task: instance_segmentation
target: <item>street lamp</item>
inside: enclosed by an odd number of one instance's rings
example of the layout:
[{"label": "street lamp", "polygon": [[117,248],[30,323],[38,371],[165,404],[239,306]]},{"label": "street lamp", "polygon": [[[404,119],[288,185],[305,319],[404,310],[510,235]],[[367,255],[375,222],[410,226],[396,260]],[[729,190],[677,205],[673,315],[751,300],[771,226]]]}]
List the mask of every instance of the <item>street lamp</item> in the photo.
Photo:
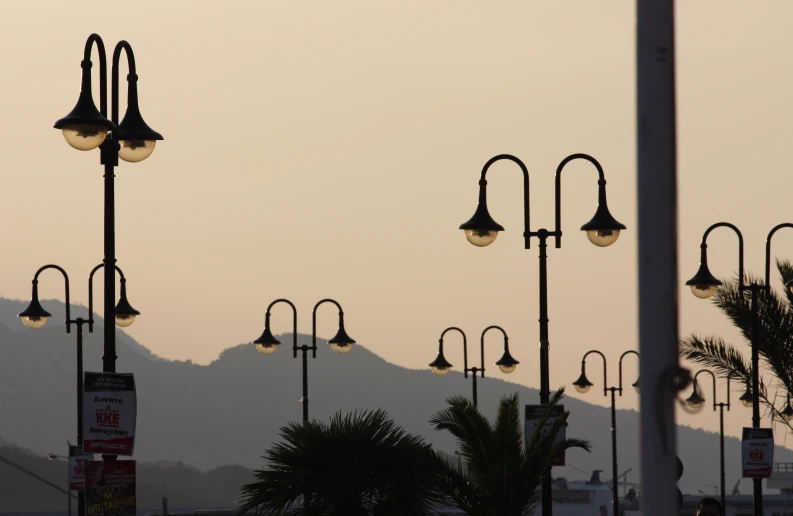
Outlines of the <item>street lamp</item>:
[{"label": "street lamp", "polygon": [[[109,265],[104,272],[104,317],[106,321],[114,319],[114,309],[115,287],[113,267],[116,263],[115,254],[114,169],[118,164],[118,158],[128,162],[138,162],[144,160],[153,152],[156,142],[163,139],[162,135],[151,129],[142,118],[138,104],[136,64],[131,46],[125,41],[120,41],[115,47],[112,58],[111,83],[111,119],[107,120],[107,67],[104,43],[97,34],[91,34],[86,41],[83,60],[81,64],[82,74],[81,91],[76,105],[70,113],[56,122],[53,127],[61,130],[68,144],[76,149],[85,151],[100,148],[100,162],[104,167],[104,264]],[[103,372],[115,372],[116,351],[114,326],[106,323],[104,333]],[[128,65],[128,83],[127,106],[124,117],[119,124],[119,62],[122,51],[126,54]],[[100,106],[98,110],[92,97],[91,80],[91,51],[95,43],[99,54],[100,76]],[[121,321],[131,324],[133,319],[126,318]]]},{"label": "street lamp", "polygon": [[725,476],[724,430],[724,409],[730,410],[730,376],[727,377],[726,399],[726,403],[717,403],[716,388],[716,377],[714,373],[707,369],[702,369],[695,374],[693,381],[693,387],[691,395],[685,401],[689,408],[695,411],[701,410],[704,406],[706,399],[699,394],[697,378],[699,374],[704,372],[711,375],[713,383],[713,411],[719,408],[720,426],[720,495],[722,507],[726,507]]},{"label": "street lamp", "polygon": [[[69,278],[65,270],[58,265],[50,264],[42,267],[36,272],[32,281],[32,291],[31,300],[27,308],[18,314],[24,325],[29,328],[36,329],[42,328],[51,316],[40,304],[38,296],[38,277],[45,270],[54,269],[60,272],[64,278],[65,290],[65,316],[66,332],[71,334],[71,325],[75,324],[77,328],[76,348],[77,360],[77,446],[83,446],[83,325],[87,323],[89,327],[89,333],[93,333],[93,277],[96,271],[105,266],[100,264],[93,268],[89,276],[89,298],[88,319],[78,318],[72,320],[70,309],[70,295]],[[115,270],[119,273],[121,285],[121,295],[115,310],[116,324],[121,327],[129,326],[140,312],[131,307],[126,296],[126,278],[119,267],[115,265]],[[78,491],[78,515],[83,516],[85,512],[85,506],[84,491]],[[104,325],[108,326],[107,320]]]},{"label": "street lamp", "polygon": [[268,306],[265,318],[265,326],[262,335],[253,342],[259,352],[265,355],[272,354],[281,343],[272,333],[270,329],[270,320],[271,310],[277,303],[285,303],[291,307],[293,314],[293,355],[296,359],[298,350],[302,351],[302,368],[303,396],[301,400],[303,404],[303,422],[308,422],[308,407],[309,399],[308,395],[307,356],[308,351],[312,351],[312,358],[316,358],[317,347],[316,342],[316,315],[318,307],[325,303],[333,303],[339,310],[339,325],[336,335],[328,341],[332,350],[340,354],[344,354],[350,351],[355,341],[347,335],[344,325],[344,313],[339,303],[332,299],[323,299],[314,306],[312,317],[312,346],[303,345],[297,346],[297,310],[293,303],[286,299],[277,299]]},{"label": "street lamp", "polygon": [[460,329],[456,327],[449,327],[443,331],[439,340],[439,351],[436,358],[429,366],[434,375],[441,376],[446,375],[453,366],[445,358],[443,352],[444,337],[447,332],[452,331],[457,331],[463,336],[464,360],[464,378],[468,379],[468,373],[472,372],[473,396],[473,403],[475,408],[478,402],[477,395],[477,374],[479,373],[484,378],[485,369],[484,364],[485,363],[484,354],[485,335],[490,330],[495,329],[500,331],[504,338],[504,352],[501,358],[495,363],[503,373],[508,374],[512,373],[516,369],[519,362],[512,357],[509,351],[507,333],[500,327],[495,325],[486,327],[483,331],[480,338],[481,362],[481,367],[475,367],[469,368],[467,365],[467,339],[465,333]]},{"label": "street lamp", "polygon": [[[793,228],[793,223],[781,223],[771,229],[766,240],[765,267],[765,285],[750,280],[749,284],[745,284],[744,267],[744,245],[742,233],[735,225],[725,222],[719,222],[710,226],[703,235],[701,243],[701,259],[699,269],[693,278],[686,282],[696,297],[703,299],[709,298],[715,294],[722,283],[712,275],[708,267],[707,258],[707,237],[715,229],[721,227],[728,227],[736,233],[739,241],[739,257],[738,290],[741,295],[749,289],[752,316],[751,327],[751,361],[752,365],[751,378],[751,385],[747,384],[747,391],[739,399],[746,407],[751,406],[753,411],[752,424],[753,428],[760,428],[759,386],[759,349],[760,339],[758,338],[759,316],[758,298],[761,291],[770,292],[770,265],[771,243],[772,237],[781,228]],[[762,503],[762,479],[757,477],[753,481],[753,492],[754,512],[755,516],[762,516],[763,512]],[[787,282],[786,287],[790,290],[793,282]],[[750,400],[744,399],[748,395]]]},{"label": "street lamp", "polygon": [[[501,160],[508,160],[517,164],[522,170],[524,181],[524,233],[525,249],[529,249],[531,237],[537,237],[540,245],[539,255],[540,333],[540,396],[542,404],[548,404],[550,399],[548,315],[547,300],[547,259],[546,250],[548,237],[555,237],[555,248],[560,248],[562,235],[561,224],[561,174],[563,169],[571,160],[582,159],[588,161],[596,167],[598,174],[598,207],[592,219],[581,227],[591,242],[598,247],[605,247],[614,243],[625,226],[613,218],[608,209],[606,198],[606,181],[602,167],[596,159],[586,154],[578,154],[567,156],[557,167],[555,178],[555,230],[551,232],[543,228],[531,232],[530,225],[529,198],[529,176],[527,168],[523,162],[513,155],[505,154],[494,156],[483,167],[479,183],[479,203],[472,218],[460,226],[469,242],[478,247],[483,247],[492,244],[504,228],[490,216],[487,206],[486,187],[487,187],[486,174],[491,165]],[[552,515],[552,483],[550,473],[544,477],[542,488],[542,516]]]},{"label": "street lamp", "polygon": [[787,400],[785,408],[780,412],[781,416],[786,420],[789,421],[793,420],[793,406],[791,406],[790,398],[790,394],[788,391],[787,396]]},{"label": "street lamp", "polygon": [[[589,350],[584,356],[582,360],[581,371],[581,375],[573,384],[576,389],[579,393],[587,393],[593,385],[586,376],[585,363],[587,356],[593,353],[599,355],[603,360],[603,374],[604,382],[603,386],[604,396],[607,396],[609,391],[611,392],[611,409],[612,459],[613,497],[613,515],[620,514],[619,507],[618,486],[616,411],[616,405],[615,393],[619,392],[620,397],[623,391],[622,366],[623,358],[629,354],[633,354],[639,357],[639,353],[633,350],[626,351],[620,356],[618,364],[619,378],[619,382],[618,387],[607,387],[607,363],[606,358],[603,353],[597,350]],[[637,381],[632,386],[638,391],[638,385],[639,381],[637,377]]]}]

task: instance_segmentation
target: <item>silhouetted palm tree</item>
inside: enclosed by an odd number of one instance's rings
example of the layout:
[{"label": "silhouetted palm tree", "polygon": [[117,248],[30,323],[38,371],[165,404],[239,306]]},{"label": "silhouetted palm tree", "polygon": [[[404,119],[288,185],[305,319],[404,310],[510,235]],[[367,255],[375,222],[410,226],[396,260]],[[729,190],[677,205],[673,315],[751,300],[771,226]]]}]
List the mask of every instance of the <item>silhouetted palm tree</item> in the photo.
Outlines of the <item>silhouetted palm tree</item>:
[{"label": "silhouetted palm tree", "polygon": [[[779,383],[765,382],[761,375],[760,401],[776,421],[793,428],[787,418],[781,414],[786,404],[774,403],[777,396],[769,393],[767,386],[781,387],[783,400],[793,387],[793,294],[785,287],[785,299],[772,291],[759,293],[758,304],[759,320],[757,342],[761,363]],[[733,345],[714,335],[706,336],[693,334],[681,340],[680,351],[681,356],[710,368],[722,378],[729,377],[744,388],[751,385],[751,359],[744,359],[743,354]],[[737,280],[725,280],[713,298],[713,302],[740,331],[747,343],[751,346],[751,335],[752,317],[749,290],[740,293]],[[777,261],[783,284],[793,279],[793,263],[786,261]],[[749,276],[747,281],[764,284],[761,279]]]},{"label": "silhouetted palm tree", "polygon": [[[422,437],[411,435],[395,424],[383,410],[334,415],[328,423],[316,420],[306,423],[292,423],[281,429],[280,434],[285,441],[274,445],[264,453],[270,469],[254,471],[257,481],[242,487],[243,501],[239,512],[253,511],[268,515],[367,516],[428,515],[431,505],[442,500],[438,487],[440,471],[439,462],[431,448]],[[308,510],[304,512],[302,504],[304,496],[309,496]]]},{"label": "silhouetted palm tree", "polygon": [[448,408],[437,413],[431,421],[437,430],[447,430],[456,437],[465,468],[459,467],[453,460],[439,458],[444,467],[444,476],[440,488],[467,514],[473,516],[525,516],[539,503],[542,478],[554,457],[570,448],[590,449],[589,442],[577,439],[566,439],[558,443],[554,443],[558,433],[567,423],[569,411],[555,421],[546,435],[540,434],[552,411],[562,397],[564,388],[555,393],[528,441],[524,442],[518,395],[507,396],[501,400],[495,422],[491,424],[483,414],[465,397],[452,397],[447,400]]}]

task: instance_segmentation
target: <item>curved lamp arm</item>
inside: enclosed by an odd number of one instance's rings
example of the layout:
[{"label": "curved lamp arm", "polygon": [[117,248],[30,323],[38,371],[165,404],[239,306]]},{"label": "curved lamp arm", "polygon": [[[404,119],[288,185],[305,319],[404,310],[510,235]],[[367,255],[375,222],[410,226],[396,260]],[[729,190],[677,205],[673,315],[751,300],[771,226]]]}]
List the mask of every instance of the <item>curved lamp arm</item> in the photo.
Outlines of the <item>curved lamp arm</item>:
[{"label": "curved lamp arm", "polygon": [[603,371],[604,383],[603,381],[604,396],[607,396],[607,390],[608,392],[607,383],[607,363],[606,358],[603,353],[597,350],[591,350],[584,354],[582,361],[582,374],[585,374],[585,363],[587,356],[594,353],[602,357],[603,363]]},{"label": "curved lamp arm", "polygon": [[119,110],[119,76],[118,68],[121,51],[124,50],[126,54],[128,65],[128,75],[127,79],[130,84],[128,94],[127,102],[136,106],[138,102],[137,97],[137,89],[136,85],[138,77],[137,76],[134,55],[130,45],[127,41],[121,40],[115,47],[112,59],[112,81],[111,85],[112,91],[111,105],[112,109],[112,116],[111,121],[118,126]]},{"label": "curved lamp arm", "polygon": [[34,276],[33,282],[33,298],[38,299],[38,276],[44,271],[48,269],[54,269],[59,271],[63,276],[65,284],[65,313],[67,333],[70,333],[70,327],[73,321],[71,320],[70,313],[70,291],[68,275],[64,269],[57,265],[53,264],[49,264],[38,269]]},{"label": "curved lamp arm", "polygon": [[716,382],[716,378],[715,374],[711,371],[707,369],[702,369],[695,374],[693,379],[694,385],[695,390],[697,386],[697,378],[699,374],[704,373],[708,373],[712,377],[713,399],[713,410],[715,411],[718,405],[717,402]]},{"label": "curved lamp arm", "polygon": [[737,235],[739,242],[739,290],[742,291],[747,287],[744,283],[744,242],[742,234],[736,226],[727,222],[719,222],[710,226],[703,235],[701,245],[701,263],[707,264],[707,238],[710,233],[717,228],[722,227],[727,227],[733,230]]},{"label": "curved lamp arm", "polygon": [[634,350],[628,350],[623,353],[620,357],[618,366],[619,378],[619,385],[618,389],[621,397],[622,395],[623,388],[622,373],[622,362],[624,357],[629,354],[635,354],[639,358],[640,356],[638,352]]},{"label": "curved lamp arm", "polygon": [[315,306],[313,310],[312,319],[312,349],[313,358],[316,358],[316,353],[317,349],[316,342],[316,316],[317,310],[319,306],[325,303],[332,303],[338,308],[339,314],[340,326],[344,325],[343,324],[344,313],[340,304],[336,301],[332,299],[326,298],[327,299],[320,300]]},{"label": "curved lamp arm", "polygon": [[[93,333],[93,326],[94,322],[93,313],[93,278],[95,273],[100,269],[104,269],[104,264],[102,263],[93,268],[89,275],[88,288],[89,304],[88,309],[89,315],[88,319],[89,333]],[[117,265],[113,267],[119,274],[122,287],[125,283],[126,279],[122,271]]]},{"label": "curved lamp arm", "polygon": [[499,154],[487,161],[482,170],[479,183],[480,187],[480,204],[486,204],[486,174],[491,165],[501,160],[508,160],[517,164],[520,168],[522,172],[524,180],[524,232],[525,248],[530,249],[530,231],[529,175],[526,165],[520,159],[513,155],[507,154]]},{"label": "curved lamp arm", "polygon": [[270,303],[267,308],[266,314],[265,327],[269,328],[269,324],[271,312],[271,310],[276,304],[280,303],[284,303],[290,306],[292,310],[293,314],[293,358],[297,358],[297,353],[298,349],[297,342],[297,311],[295,306],[292,302],[288,300],[283,298],[279,298]]},{"label": "curved lamp arm", "polygon": [[107,115],[107,80],[105,47],[101,38],[98,34],[94,33],[88,37],[85,46],[84,55],[84,59],[81,64],[83,71],[81,89],[90,93],[91,91],[91,75],[90,71],[92,66],[91,57],[91,51],[94,43],[96,44],[99,55],[100,65],[100,105],[99,109],[101,114],[106,117]]},{"label": "curved lamp arm", "polygon": [[444,330],[441,335],[439,341],[439,352],[442,353],[443,351],[443,339],[446,333],[450,331],[456,331],[460,333],[463,337],[464,359],[464,378],[468,378],[467,353],[467,338],[464,332],[460,328],[456,327],[449,327]]},{"label": "curved lamp arm", "polygon": [[771,240],[773,236],[779,229],[786,228],[793,228],[793,224],[789,223],[782,223],[772,228],[767,237],[766,242],[765,270],[765,285],[767,289],[770,289],[770,264],[771,244]]},{"label": "curved lamp arm", "polygon": [[599,204],[606,204],[606,198],[605,189],[606,181],[602,167],[596,159],[586,154],[580,153],[576,153],[567,157],[558,165],[555,177],[555,247],[560,249],[562,236],[561,223],[561,174],[564,167],[571,161],[578,159],[583,159],[588,161],[596,167],[599,177],[598,183],[599,187]]},{"label": "curved lamp arm", "polygon": [[492,325],[484,329],[481,335],[481,377],[484,378],[485,369],[484,348],[485,340],[484,342],[485,334],[490,330],[495,329],[500,331],[504,335],[504,340],[505,352],[508,352],[508,337],[505,331],[500,326]]}]

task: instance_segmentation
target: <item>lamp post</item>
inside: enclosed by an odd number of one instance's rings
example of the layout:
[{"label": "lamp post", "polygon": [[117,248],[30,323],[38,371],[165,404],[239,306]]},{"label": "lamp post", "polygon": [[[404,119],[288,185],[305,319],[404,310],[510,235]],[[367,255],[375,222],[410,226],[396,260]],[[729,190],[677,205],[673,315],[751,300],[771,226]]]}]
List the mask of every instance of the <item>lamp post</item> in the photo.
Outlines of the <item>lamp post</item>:
[{"label": "lamp post", "polygon": [[281,343],[275,338],[270,329],[270,317],[272,308],[279,303],[285,303],[291,307],[293,314],[293,355],[296,359],[298,350],[302,352],[302,376],[303,396],[301,400],[303,407],[303,422],[308,422],[308,406],[309,402],[308,391],[307,355],[310,350],[312,354],[312,358],[316,358],[317,347],[316,342],[316,315],[318,307],[325,303],[333,303],[339,310],[339,325],[336,335],[328,341],[332,350],[343,355],[350,351],[355,341],[347,335],[344,325],[344,313],[339,303],[332,299],[324,299],[318,302],[314,307],[312,315],[312,346],[303,345],[297,346],[297,311],[295,305],[287,299],[277,299],[268,306],[265,318],[265,326],[262,335],[253,342],[260,353],[268,355],[274,352]]},{"label": "lamp post", "polygon": [[[112,58],[111,109],[111,119],[107,120],[107,67],[104,43],[97,34],[91,34],[86,41],[83,59],[81,63],[82,73],[81,91],[76,105],[70,113],[56,122],[53,127],[61,130],[68,144],[74,148],[84,151],[100,148],[100,162],[104,167],[104,265],[104,317],[106,321],[114,319],[115,284],[113,267],[116,263],[115,254],[114,170],[120,159],[132,163],[144,160],[153,152],[156,142],[163,139],[162,135],[151,129],[142,118],[138,105],[136,64],[131,46],[125,41],[120,41],[115,47]],[[115,332],[112,325],[105,323],[104,338],[103,372],[115,372],[116,357]],[[126,113],[119,124],[119,62],[122,50],[126,54],[128,65],[128,89]],[[91,90],[91,51],[95,43],[99,54],[100,76],[100,109],[96,109]]]},{"label": "lamp post", "polygon": [[[51,264],[42,267],[36,272],[32,281],[32,294],[29,306],[22,312],[18,314],[25,326],[32,329],[37,329],[43,327],[51,316],[40,304],[38,296],[38,277],[45,270],[54,269],[60,272],[64,278],[65,290],[65,316],[66,332],[71,334],[71,325],[75,324],[77,328],[76,343],[77,365],[77,446],[83,446],[83,326],[87,323],[89,327],[89,333],[93,333],[93,277],[96,271],[105,266],[102,264],[96,265],[89,275],[89,300],[88,319],[79,318],[71,319],[69,277],[64,269],[57,265]],[[115,270],[119,273],[121,285],[119,302],[114,308],[116,326],[125,327],[131,325],[140,313],[129,304],[126,295],[126,279],[121,269],[115,266]],[[78,516],[85,516],[85,506],[84,491],[78,491]],[[105,326],[113,326],[105,320]]]},{"label": "lamp post", "polygon": [[[629,354],[633,354],[639,357],[639,353],[633,350],[626,351],[620,356],[618,366],[618,376],[619,380],[618,387],[607,387],[607,363],[606,358],[603,353],[597,350],[589,350],[584,356],[582,360],[581,371],[581,375],[573,384],[579,393],[585,393],[589,391],[593,385],[586,376],[585,367],[585,362],[588,355],[594,353],[600,356],[603,360],[604,396],[607,396],[609,391],[611,392],[611,423],[612,445],[612,467],[613,489],[613,514],[616,516],[620,514],[619,509],[618,484],[617,449],[616,408],[616,403],[615,394],[618,392],[621,398],[623,392],[622,369],[622,362],[624,357]],[[639,378],[631,386],[639,393]]]},{"label": "lamp post", "polygon": [[[695,374],[693,381],[693,389],[691,395],[686,400],[686,404],[693,410],[699,410],[704,407],[705,399],[699,392],[697,378],[700,373],[707,373],[711,375],[713,383],[713,410],[716,411],[717,407],[719,408],[720,428],[720,498],[722,507],[726,509],[725,474],[724,432],[724,409],[730,410],[730,376],[727,377],[726,403],[717,403],[716,388],[716,377],[714,373],[707,369],[702,369]],[[742,403],[751,402],[751,395],[748,400],[741,399]],[[793,413],[793,407],[790,412]]]},{"label": "lamp post", "polygon": [[501,327],[492,325],[484,329],[480,337],[481,358],[481,367],[475,367],[469,368],[467,365],[467,339],[465,333],[460,329],[456,327],[449,327],[443,331],[439,340],[439,351],[436,359],[428,365],[435,376],[445,376],[453,366],[445,358],[443,352],[443,339],[445,334],[450,331],[457,331],[463,336],[464,360],[464,377],[468,379],[468,373],[472,372],[473,396],[474,407],[477,407],[478,402],[477,397],[477,373],[484,379],[485,367],[484,352],[485,336],[488,331],[495,329],[500,331],[504,338],[504,352],[501,358],[495,363],[503,373],[507,374],[511,373],[516,369],[519,362],[512,357],[509,351],[508,341],[508,337],[505,331]]},{"label": "lamp post", "polygon": [[[703,235],[701,243],[701,257],[700,266],[695,276],[686,282],[696,297],[706,299],[714,295],[723,283],[712,275],[708,267],[707,258],[707,237],[714,230],[720,227],[728,227],[736,233],[739,243],[739,264],[738,285],[739,293],[744,294],[747,289],[751,293],[750,304],[752,316],[751,325],[751,387],[747,386],[747,392],[751,391],[751,403],[753,412],[752,421],[753,428],[760,428],[759,385],[759,341],[758,337],[759,317],[758,297],[761,291],[769,292],[770,288],[770,264],[771,242],[773,235],[782,228],[793,228],[793,223],[781,223],[771,229],[766,240],[765,267],[765,284],[759,284],[753,280],[746,284],[744,274],[744,245],[742,233],[735,225],[727,222],[719,222],[710,226]],[[759,516],[763,515],[762,498],[762,478],[754,478],[753,483],[753,495],[754,515]],[[793,284],[789,282],[786,287],[793,290]]]},{"label": "lamp post", "polygon": [[63,459],[67,461],[67,481],[66,485],[67,499],[67,512],[68,516],[71,516],[71,503],[72,497],[70,485],[70,481],[71,477],[70,474],[68,461],[69,457],[59,455],[50,453],[46,456],[49,461],[53,461],[57,459]]},{"label": "lamp post", "polygon": [[[523,162],[513,155],[503,154],[492,157],[483,167],[479,183],[479,202],[473,217],[460,226],[469,242],[478,247],[490,245],[504,228],[490,216],[487,206],[486,187],[487,187],[486,174],[491,165],[502,160],[508,160],[517,164],[523,173],[524,185],[523,193],[524,201],[524,235],[525,249],[529,249],[532,236],[539,240],[539,264],[540,346],[540,396],[542,405],[549,403],[550,395],[549,368],[549,343],[547,293],[547,238],[555,237],[555,247],[560,249],[562,236],[561,221],[561,172],[569,162],[578,159],[583,159],[594,165],[598,173],[598,207],[592,219],[581,227],[591,242],[598,247],[607,247],[614,243],[625,226],[614,219],[608,210],[606,196],[606,181],[602,167],[596,159],[586,154],[571,154],[559,163],[555,177],[555,231],[549,231],[543,228],[536,231],[530,230],[529,191],[529,176],[527,168]],[[552,515],[552,487],[550,470],[542,482],[542,516]]]}]

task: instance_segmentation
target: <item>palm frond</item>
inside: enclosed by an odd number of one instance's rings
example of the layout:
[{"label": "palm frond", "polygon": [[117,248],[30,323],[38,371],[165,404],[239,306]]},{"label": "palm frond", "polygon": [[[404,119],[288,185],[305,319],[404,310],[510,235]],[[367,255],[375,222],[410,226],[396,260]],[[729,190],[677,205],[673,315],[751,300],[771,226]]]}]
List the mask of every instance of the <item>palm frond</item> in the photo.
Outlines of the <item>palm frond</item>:
[{"label": "palm frond", "polygon": [[743,359],[742,354],[733,346],[725,342],[722,338],[715,336],[702,336],[692,335],[681,340],[679,348],[680,354],[683,358],[696,362],[714,370],[718,376],[725,378],[740,379],[747,383],[751,376],[751,365]]}]

